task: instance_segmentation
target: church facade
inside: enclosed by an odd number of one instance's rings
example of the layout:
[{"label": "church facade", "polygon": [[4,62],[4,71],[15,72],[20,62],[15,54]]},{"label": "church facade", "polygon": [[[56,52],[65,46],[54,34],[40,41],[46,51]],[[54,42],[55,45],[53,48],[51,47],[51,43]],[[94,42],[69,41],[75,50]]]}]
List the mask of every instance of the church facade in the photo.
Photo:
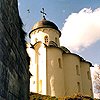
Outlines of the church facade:
[{"label": "church facade", "polygon": [[90,67],[93,65],[89,62],[84,60],[83,58],[76,54],[70,52],[66,47],[62,46],[60,46],[60,42],[59,38],[61,37],[61,33],[57,26],[52,22],[45,19],[45,18],[40,21],[36,23],[33,27],[31,33],[30,31],[29,36],[31,39],[31,45],[32,46],[28,45],[27,51],[31,59],[30,64],[30,71],[32,75],[30,79],[30,92],[34,92],[39,93],[44,95],[59,96],[72,96],[79,93],[83,95],[93,96],[92,95],[92,85],[90,71]]}]

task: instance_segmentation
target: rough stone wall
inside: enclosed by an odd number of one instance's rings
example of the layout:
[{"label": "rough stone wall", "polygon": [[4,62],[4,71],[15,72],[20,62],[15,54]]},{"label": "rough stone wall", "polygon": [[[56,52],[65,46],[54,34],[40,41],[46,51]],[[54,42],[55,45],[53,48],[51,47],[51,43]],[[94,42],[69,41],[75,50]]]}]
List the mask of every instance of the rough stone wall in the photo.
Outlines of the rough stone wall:
[{"label": "rough stone wall", "polygon": [[29,76],[28,63],[27,58],[28,58],[27,54],[25,50],[24,41],[24,37],[23,37],[25,33],[24,32],[22,29],[22,23],[20,19],[18,11],[17,0],[0,0],[0,100],[28,100],[29,90]]}]

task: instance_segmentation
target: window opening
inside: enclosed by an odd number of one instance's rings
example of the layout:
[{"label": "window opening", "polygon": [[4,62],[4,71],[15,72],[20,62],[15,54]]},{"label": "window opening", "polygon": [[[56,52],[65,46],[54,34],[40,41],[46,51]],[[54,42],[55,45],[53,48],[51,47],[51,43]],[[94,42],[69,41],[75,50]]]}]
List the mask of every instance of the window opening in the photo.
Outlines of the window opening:
[{"label": "window opening", "polygon": [[46,44],[47,42],[48,44],[48,36],[45,36],[44,40]]},{"label": "window opening", "polygon": [[35,42],[39,41],[37,40],[39,39],[35,38]]},{"label": "window opening", "polygon": [[55,43],[57,43],[57,38],[55,36]]},{"label": "window opening", "polygon": [[58,58],[59,68],[62,68],[61,63],[61,58]]},{"label": "window opening", "polygon": [[80,93],[80,82],[77,82],[78,93],[79,91]]},{"label": "window opening", "polygon": [[39,83],[39,93],[42,93],[42,80],[40,80]]},{"label": "window opening", "polygon": [[89,70],[88,72],[87,70],[87,76],[89,80],[91,79],[90,74]]},{"label": "window opening", "polygon": [[76,64],[76,74],[79,75],[80,75],[79,68],[78,64],[77,66]]}]

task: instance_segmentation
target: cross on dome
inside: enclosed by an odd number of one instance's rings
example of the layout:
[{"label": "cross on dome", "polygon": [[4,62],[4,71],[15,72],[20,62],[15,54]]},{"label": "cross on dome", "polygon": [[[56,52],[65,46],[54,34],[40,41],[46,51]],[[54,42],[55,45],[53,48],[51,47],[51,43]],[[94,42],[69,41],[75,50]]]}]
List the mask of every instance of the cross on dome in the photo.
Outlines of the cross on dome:
[{"label": "cross on dome", "polygon": [[43,18],[46,19],[45,16],[46,15],[47,15],[44,10],[44,9],[43,7],[41,12],[40,10],[41,14],[43,14]]}]

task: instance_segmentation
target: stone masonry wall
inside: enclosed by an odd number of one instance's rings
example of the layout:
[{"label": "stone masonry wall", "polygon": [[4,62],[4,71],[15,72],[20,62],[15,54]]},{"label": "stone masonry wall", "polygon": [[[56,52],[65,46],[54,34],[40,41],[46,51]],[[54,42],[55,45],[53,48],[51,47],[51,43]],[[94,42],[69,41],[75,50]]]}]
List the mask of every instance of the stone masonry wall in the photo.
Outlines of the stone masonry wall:
[{"label": "stone masonry wall", "polygon": [[0,100],[28,100],[29,90],[29,74],[28,63],[27,59],[28,57],[26,52],[25,49],[23,37],[25,33],[24,32],[22,29],[22,23],[20,19],[18,11],[17,0],[0,0]]}]

